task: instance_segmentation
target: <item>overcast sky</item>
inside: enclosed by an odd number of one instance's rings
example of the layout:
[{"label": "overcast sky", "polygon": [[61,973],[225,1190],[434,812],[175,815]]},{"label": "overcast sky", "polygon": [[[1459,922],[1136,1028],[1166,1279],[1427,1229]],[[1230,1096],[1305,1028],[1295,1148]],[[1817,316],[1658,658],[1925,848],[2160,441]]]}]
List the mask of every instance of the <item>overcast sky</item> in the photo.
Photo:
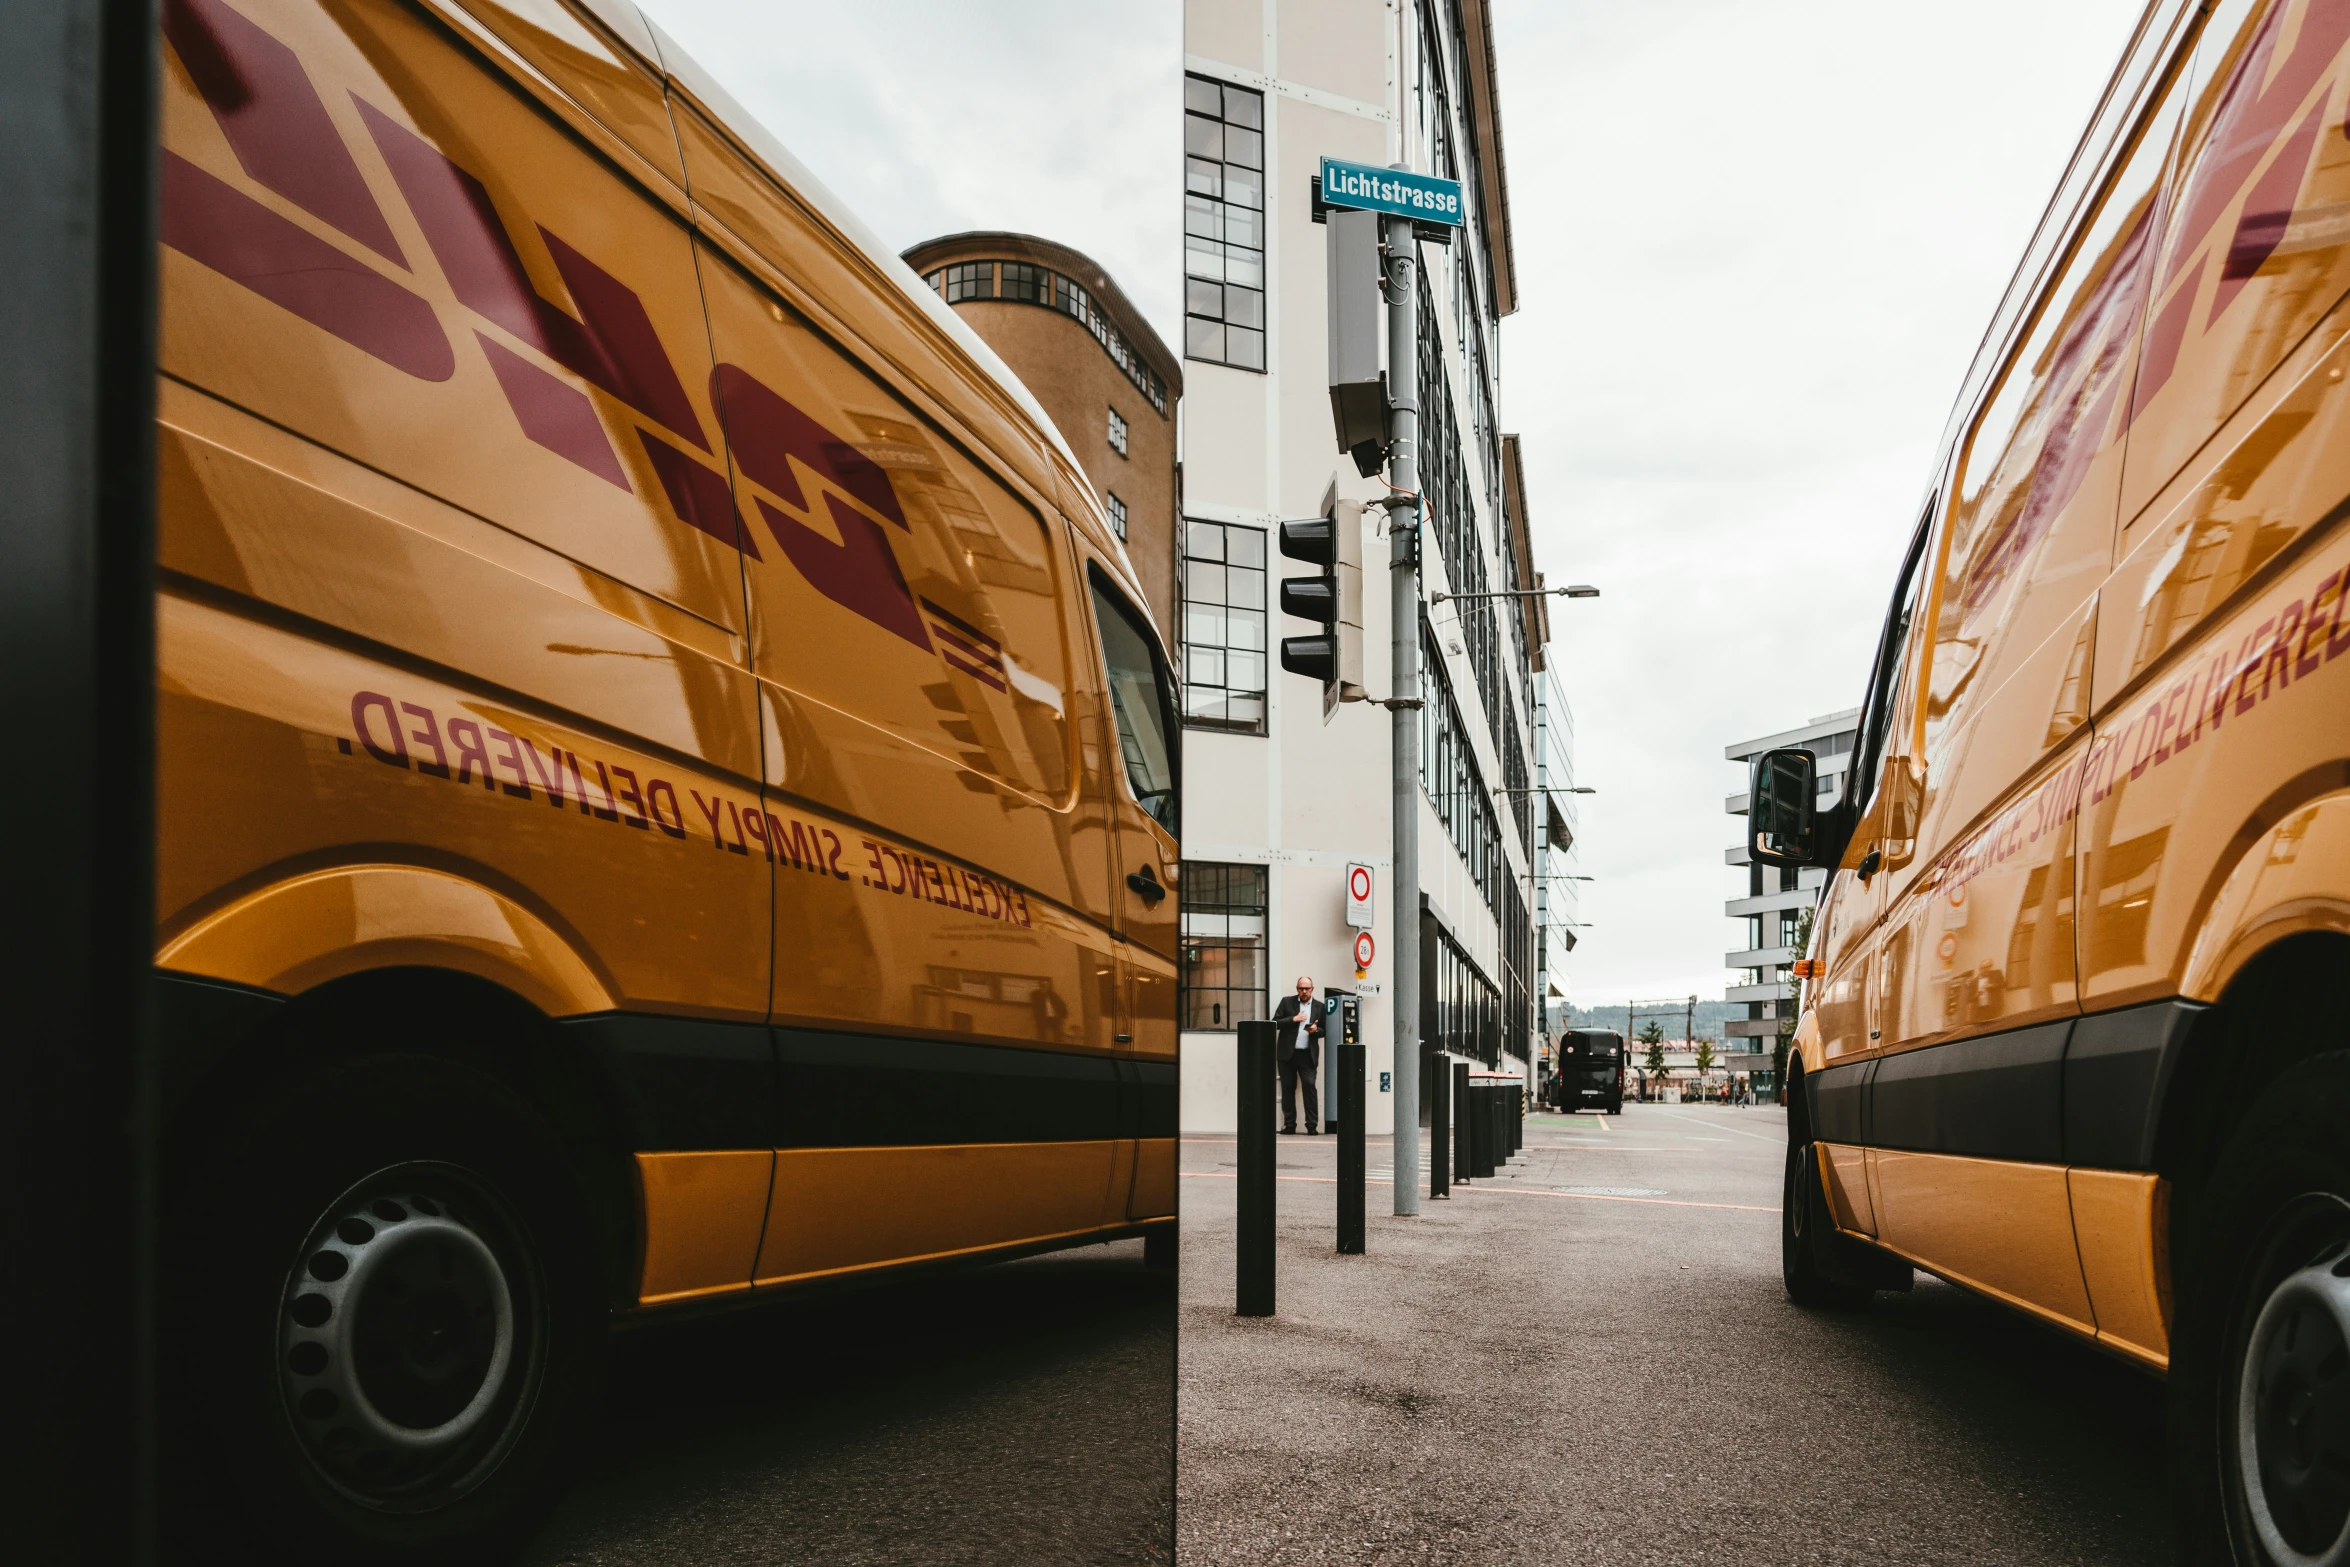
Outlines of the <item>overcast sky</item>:
[{"label": "overcast sky", "polygon": [[[1978,338],[2138,11],[2140,0],[1981,0],[1960,9],[1824,0],[1659,0],[1641,5],[1494,0],[1521,310],[1502,329],[1503,426],[1524,436],[1537,561],[1553,581],[1592,581],[1605,596],[1557,607],[1552,654],[1575,710],[1583,804],[1584,934],[1568,987],[1581,1005],[1723,990],[1722,954],[1744,943],[1720,907],[1744,885],[1722,856],[1737,835],[1723,798],[1744,785],[1722,747],[1854,704],[1936,442]],[[871,0],[853,9],[714,0],[651,0],[653,15],[894,247],[964,228],[1019,228],[1060,238],[1099,259],[1173,343],[1180,280],[1180,21],[1174,0]]]}]

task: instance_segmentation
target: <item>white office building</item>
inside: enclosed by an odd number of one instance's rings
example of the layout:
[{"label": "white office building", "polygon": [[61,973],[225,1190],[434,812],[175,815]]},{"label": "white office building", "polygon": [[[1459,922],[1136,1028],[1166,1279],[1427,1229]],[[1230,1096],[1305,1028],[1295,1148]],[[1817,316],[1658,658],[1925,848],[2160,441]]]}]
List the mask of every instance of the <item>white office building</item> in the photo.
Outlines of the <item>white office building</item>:
[{"label": "white office building", "polygon": [[[1185,689],[1182,1074],[1185,1129],[1229,1129],[1235,1121],[1235,1025],[1264,1015],[1300,974],[1365,992],[1369,1131],[1392,1131],[1396,922],[1417,919],[1422,933],[1421,1033],[1452,1057],[1525,1074],[1535,1059],[1537,824],[1534,674],[1547,623],[1532,600],[1435,603],[1435,592],[1488,592],[1536,585],[1514,445],[1497,423],[1500,321],[1517,307],[1492,42],[1484,0],[1187,0],[1187,200],[1182,601],[1175,634]],[[1318,629],[1278,613],[1278,581],[1313,569],[1278,555],[1278,522],[1321,514],[1332,497],[1371,502],[1386,492],[1336,447],[1327,386],[1326,229],[1317,222],[1316,181],[1323,156],[1457,178],[1466,190],[1467,223],[1447,246],[1419,240],[1423,540],[1420,908],[1394,907],[1389,713],[1366,703],[1343,704],[1325,722],[1320,687],[1279,669],[1279,640]],[[1393,695],[1386,510],[1362,514],[1364,684],[1375,699]],[[1358,986],[1343,906],[1349,864],[1374,869],[1373,959]]]},{"label": "white office building", "polygon": [[1812,719],[1799,727],[1725,747],[1725,757],[1741,767],[1741,787],[1725,801],[1729,814],[1741,819],[1740,841],[1725,854],[1728,865],[1741,868],[1744,892],[1726,902],[1725,913],[1740,924],[1741,946],[1725,954],[1725,965],[1736,973],[1724,999],[1746,1005],[1747,1017],[1727,1023],[1723,1065],[1730,1071],[1752,1073],[1758,1095],[1776,1089],[1770,1052],[1795,1001],[1790,973],[1799,923],[1815,906],[1828,874],[1825,870],[1769,867],[1753,862],[1743,824],[1749,810],[1748,779],[1753,758],[1771,749],[1809,749],[1816,758],[1820,806],[1841,800],[1861,711],[1855,708]]}]

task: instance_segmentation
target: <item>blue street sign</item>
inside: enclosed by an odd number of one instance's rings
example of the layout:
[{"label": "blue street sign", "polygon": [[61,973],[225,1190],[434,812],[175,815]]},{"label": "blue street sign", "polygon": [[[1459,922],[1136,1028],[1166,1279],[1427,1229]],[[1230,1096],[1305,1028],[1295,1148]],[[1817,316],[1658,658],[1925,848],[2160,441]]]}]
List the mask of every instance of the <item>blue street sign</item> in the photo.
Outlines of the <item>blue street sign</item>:
[{"label": "blue street sign", "polygon": [[1320,165],[1321,197],[1326,206],[1375,211],[1408,217],[1422,223],[1459,227],[1465,222],[1461,185],[1458,181],[1324,157]]}]

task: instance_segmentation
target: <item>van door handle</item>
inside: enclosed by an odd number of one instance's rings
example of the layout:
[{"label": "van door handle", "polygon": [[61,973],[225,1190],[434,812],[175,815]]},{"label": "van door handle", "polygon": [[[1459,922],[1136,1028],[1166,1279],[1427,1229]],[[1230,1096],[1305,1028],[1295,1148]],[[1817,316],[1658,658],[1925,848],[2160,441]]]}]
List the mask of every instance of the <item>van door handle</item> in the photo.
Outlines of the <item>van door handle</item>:
[{"label": "van door handle", "polygon": [[1126,885],[1148,905],[1154,905],[1166,896],[1166,890],[1156,878],[1151,866],[1146,863],[1139,872],[1128,874],[1125,879]]}]

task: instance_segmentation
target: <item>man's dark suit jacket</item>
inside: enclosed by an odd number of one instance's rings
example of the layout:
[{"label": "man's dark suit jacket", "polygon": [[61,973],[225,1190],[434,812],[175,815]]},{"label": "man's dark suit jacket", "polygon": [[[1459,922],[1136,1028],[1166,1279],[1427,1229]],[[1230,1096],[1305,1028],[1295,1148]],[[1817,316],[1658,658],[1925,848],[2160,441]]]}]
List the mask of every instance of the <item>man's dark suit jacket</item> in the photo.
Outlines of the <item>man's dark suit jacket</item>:
[{"label": "man's dark suit jacket", "polygon": [[[1298,1049],[1300,1021],[1316,1024],[1324,1023],[1326,1007],[1320,1000],[1310,1002],[1310,1011],[1304,1011],[1302,1017],[1300,1003],[1293,991],[1278,1004],[1273,1014],[1277,1027],[1277,1049],[1284,1057]],[[1306,1053],[1310,1062],[1318,1068],[1320,1035],[1308,1034],[1306,1038]]]}]

